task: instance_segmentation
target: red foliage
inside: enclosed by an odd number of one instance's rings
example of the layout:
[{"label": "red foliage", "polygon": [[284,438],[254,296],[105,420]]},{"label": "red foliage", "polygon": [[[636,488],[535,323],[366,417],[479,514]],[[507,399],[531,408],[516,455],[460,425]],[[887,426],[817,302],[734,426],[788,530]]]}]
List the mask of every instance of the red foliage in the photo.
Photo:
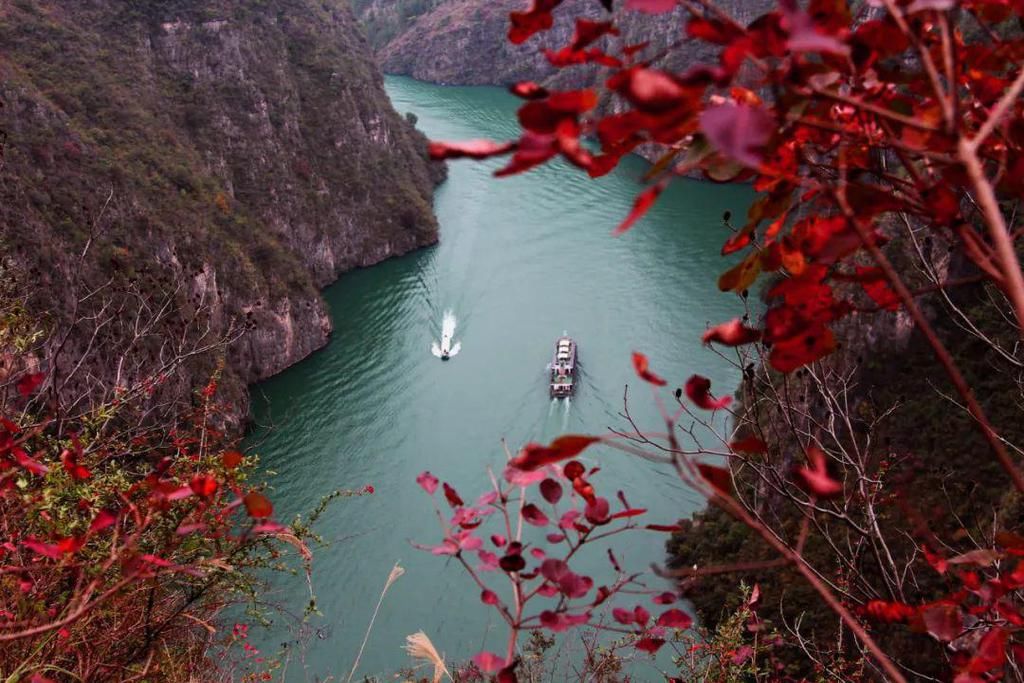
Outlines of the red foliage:
[{"label": "red foliage", "polygon": [[811,445],[807,450],[808,465],[801,465],[796,468],[795,473],[799,482],[805,490],[819,498],[827,499],[839,496],[843,491],[843,485],[831,477],[828,472],[826,455],[818,448]]},{"label": "red foliage", "polygon": [[729,322],[720,324],[708,330],[702,337],[702,341],[706,344],[716,342],[728,346],[739,346],[753,343],[760,340],[762,331],[746,327],[741,320],[737,318]]},{"label": "red foliage", "polygon": [[509,468],[529,472],[576,456],[593,444],[602,441],[600,437],[577,435],[566,435],[557,438],[547,446],[533,443],[527,444],[517,456],[509,462]]},{"label": "red foliage", "polygon": [[[570,43],[544,53],[559,68],[598,63],[608,70],[603,90],[554,91],[529,82],[512,87],[525,102],[518,112],[523,132],[516,142],[478,146],[484,155],[513,153],[498,175],[518,173],[560,157],[594,177],[606,174],[640,145],[661,145],[664,152],[615,234],[631,229],[651,209],[673,178],[699,170],[712,181],[748,181],[759,194],[741,225],[724,235],[722,253],[739,259],[718,278],[719,289],[748,298],[761,278],[768,310],[758,320],[748,315],[710,327],[702,342],[737,348],[746,381],[761,371],[745,354],[754,350],[778,373],[793,373],[837,350],[836,329],[849,317],[904,312],[924,334],[973,420],[1018,490],[1024,492],[1024,479],[923,313],[919,299],[935,291],[983,281],[1004,295],[1018,327],[1024,327],[1024,280],[1019,261],[1020,227],[1008,224],[1024,194],[1024,73],[1020,69],[1024,39],[1002,22],[1024,20],[1024,4],[1015,0],[898,0],[865,9],[840,0],[786,1],[744,25],[706,1],[625,0],[626,9],[685,18],[685,36],[714,48],[715,60],[676,73],[650,44],[624,45],[613,21],[579,17]],[[1007,567],[1009,557],[1024,555],[1024,543],[1002,536],[1003,550],[982,547],[947,559],[926,530],[914,529],[926,539],[924,558],[946,580],[960,579],[963,589],[925,605],[875,599],[848,610],[831,589],[847,580],[828,581],[801,556],[803,545],[823,508],[844,520],[885,477],[852,470],[842,446],[827,454],[813,433],[800,442],[808,462],[792,466],[785,452],[768,487],[795,500],[808,522],[794,542],[784,542],[733,492],[731,471],[702,463],[678,443],[674,430],[683,414],[707,426],[713,422],[682,403],[673,415],[654,394],[669,432],[653,457],[674,465],[682,478],[706,491],[710,483],[715,503],[756,531],[805,577],[888,679],[906,680],[861,621],[895,623],[944,643],[957,681],[999,680],[1024,618],[1015,591],[1024,588],[1024,569]],[[569,436],[545,446],[531,443],[512,459],[504,479],[524,492],[537,483],[548,506],[574,505],[557,516],[559,532],[546,536],[551,543],[584,543],[594,530],[630,521],[639,508],[613,512],[580,462],[557,466],[601,438]],[[913,290],[900,271],[898,243],[887,243],[903,220],[914,235],[949,245],[979,275]],[[561,564],[531,570],[516,540],[501,561],[511,581],[545,580],[536,595],[567,595],[553,575],[575,576]],[[510,39],[518,44],[551,27],[559,0],[533,0],[525,11],[512,13]],[[617,607],[611,613],[616,624],[635,628],[636,648],[653,654],[664,645],[664,633],[652,631],[644,612]],[[767,444],[753,435],[736,440],[721,437],[729,452],[710,451],[746,464],[767,462]],[[700,410],[721,410],[732,398],[712,396],[708,378],[693,374],[682,392]],[[558,632],[589,619],[589,611],[561,606],[536,614],[534,623]],[[642,353],[632,354],[636,375],[656,388],[668,385]],[[605,443],[632,453],[654,441],[638,431],[637,436],[614,434]],[[523,501],[521,519],[537,526],[550,524],[547,513]],[[686,615],[671,609],[654,622],[665,629],[689,623]],[[732,664],[745,665],[755,653],[743,647],[731,653]],[[511,649],[489,665],[514,672]],[[496,491],[496,506],[507,515],[509,490]],[[445,542],[459,553],[460,541],[448,530]],[[580,140],[595,139],[600,150],[589,151]],[[650,524],[647,529],[670,531],[678,526]],[[775,429],[758,425],[754,432],[761,437]],[[613,99],[615,106],[597,107],[602,97]],[[593,608],[609,597],[601,589]],[[545,563],[557,559],[545,549]]]},{"label": "red foliage", "polygon": [[634,352],[632,356],[633,364],[637,375],[645,381],[656,386],[664,386],[668,383],[663,378],[653,373],[649,369],[649,361],[646,355],[640,353]]},{"label": "red foliage", "polygon": [[716,410],[724,408],[730,405],[733,397],[727,396],[716,399],[712,397],[710,390],[711,384],[710,380],[699,375],[693,375],[686,381],[685,390],[688,398],[699,407],[706,410]]}]

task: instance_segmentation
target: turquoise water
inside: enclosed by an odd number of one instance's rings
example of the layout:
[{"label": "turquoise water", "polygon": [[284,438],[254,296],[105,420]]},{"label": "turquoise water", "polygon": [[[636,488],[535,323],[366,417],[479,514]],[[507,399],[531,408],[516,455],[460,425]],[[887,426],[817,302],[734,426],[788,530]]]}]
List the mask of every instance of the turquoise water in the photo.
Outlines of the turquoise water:
[{"label": "turquoise water", "polygon": [[[647,352],[655,369],[677,386],[695,371],[710,377],[717,394],[730,393],[737,384],[740,372],[698,342],[705,325],[736,316],[738,300],[716,291],[715,278],[728,265],[717,253],[727,234],[719,221],[724,210],[743,215],[753,196],[748,188],[678,180],[637,228],[619,239],[609,235],[631,206],[646,165],[635,157],[610,176],[596,182],[560,163],[503,181],[489,176],[498,163],[456,162],[434,201],[442,228],[440,246],[346,275],[326,292],[336,331],[326,350],[254,389],[254,418],[266,426],[251,435],[266,466],[275,471],[273,497],[281,520],[312,509],[322,496],[337,488],[375,487],[375,495],[338,501],[317,527],[331,546],[317,551],[314,577],[321,616],[298,636],[283,616],[260,639],[265,653],[291,641],[287,680],[346,677],[388,573],[397,560],[407,570],[386,596],[358,672],[388,678],[407,662],[401,648],[406,635],[423,629],[450,660],[464,659],[483,649],[503,651],[504,629],[479,602],[479,591],[457,565],[410,547],[410,541],[435,544],[441,540],[430,502],[414,481],[425,468],[453,484],[468,501],[486,489],[488,465],[500,470],[505,460],[502,438],[514,449],[529,440],[546,441],[563,432],[599,433],[622,425],[623,387],[631,385],[631,412],[647,429],[662,430],[650,393],[636,379],[629,360],[632,350]],[[416,113],[419,127],[434,139],[505,138],[515,136],[515,99],[499,89],[442,87],[389,77],[386,85],[397,111]],[[586,463],[603,465],[593,484],[611,499],[618,488],[650,510],[648,522],[670,523],[703,505],[666,470],[612,450],[589,451]],[[583,384],[570,403],[551,404],[544,370],[556,338],[565,330],[579,341]],[[649,532],[621,537],[615,548],[629,568],[643,569],[663,559],[664,535]],[[446,309],[457,315],[461,353],[444,364],[430,353]],[[308,599],[304,578],[277,578],[267,600],[300,609]],[[601,549],[587,562],[603,573],[606,563]]]}]

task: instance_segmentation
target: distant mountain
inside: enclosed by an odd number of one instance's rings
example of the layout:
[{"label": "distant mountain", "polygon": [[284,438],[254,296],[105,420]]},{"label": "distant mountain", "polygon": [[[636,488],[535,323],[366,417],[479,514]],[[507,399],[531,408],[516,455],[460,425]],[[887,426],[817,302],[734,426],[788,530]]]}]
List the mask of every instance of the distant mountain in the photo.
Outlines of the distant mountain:
[{"label": "distant mountain", "polygon": [[[566,0],[555,12],[556,22],[554,28],[521,46],[511,45],[506,39],[510,12],[528,7],[528,0],[352,0],[352,4],[384,71],[443,84],[489,84],[502,85],[525,79],[544,80],[557,72],[540,53],[541,47],[560,48],[568,43],[574,31],[573,17],[583,15],[595,19],[608,16],[597,0]],[[649,42],[653,52],[682,40],[681,46],[665,65],[671,68],[684,68],[689,64],[713,59],[715,51],[705,43],[684,39],[679,15],[655,16],[622,11],[616,13],[625,41],[631,44]],[[726,0],[717,4],[742,21],[750,21],[776,4],[771,0]],[[597,70],[573,68],[562,77],[573,83],[582,84],[595,79]]]}]

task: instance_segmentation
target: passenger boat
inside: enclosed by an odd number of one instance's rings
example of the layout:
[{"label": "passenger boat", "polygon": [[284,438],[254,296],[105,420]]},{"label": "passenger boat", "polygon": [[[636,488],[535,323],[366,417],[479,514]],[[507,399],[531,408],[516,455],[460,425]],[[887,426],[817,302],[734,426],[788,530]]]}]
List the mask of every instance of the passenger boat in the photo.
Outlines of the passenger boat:
[{"label": "passenger boat", "polygon": [[577,366],[577,343],[567,335],[562,335],[556,343],[553,361],[548,367],[551,373],[550,382],[550,395],[554,398],[566,398],[572,395],[574,391]]}]

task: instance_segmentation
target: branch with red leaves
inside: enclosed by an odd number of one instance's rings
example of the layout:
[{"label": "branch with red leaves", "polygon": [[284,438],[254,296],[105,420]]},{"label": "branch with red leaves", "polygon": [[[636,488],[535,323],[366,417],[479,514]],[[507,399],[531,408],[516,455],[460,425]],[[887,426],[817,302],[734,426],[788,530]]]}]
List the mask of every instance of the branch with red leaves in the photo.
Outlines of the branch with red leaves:
[{"label": "branch with red leaves", "polygon": [[[520,173],[560,157],[595,178],[608,173],[629,153],[655,145],[665,150],[615,235],[635,228],[676,176],[698,170],[715,182],[749,182],[760,194],[741,225],[725,238],[722,255],[743,254],[718,280],[720,290],[746,296],[761,280],[769,307],[758,320],[748,314],[705,331],[704,343],[741,354],[745,401],[770,401],[781,423],[761,425],[750,403],[733,416],[757,435],[735,440],[718,437],[733,463],[756,472],[762,486],[801,512],[800,537],[786,540],[732,487],[735,471],[693,459],[693,448],[681,449],[675,433],[683,415],[714,431],[681,402],[682,392],[700,412],[728,409],[731,397],[712,396],[708,380],[696,374],[676,393],[681,408],[671,415],[655,392],[667,428],[663,435],[617,433],[601,441],[636,455],[655,448],[655,460],[671,459],[684,480],[747,525],[799,573],[858,640],[887,679],[906,677],[863,621],[905,622],[950,646],[952,667],[963,681],[994,679],[1017,667],[1014,640],[1023,626],[1017,571],[1008,567],[1023,545],[1016,536],[956,557],[958,564],[978,567],[961,576],[967,588],[939,603],[870,602],[857,604],[801,555],[814,530],[848,570],[857,570],[819,519],[832,519],[872,548],[889,589],[903,590],[904,581],[877,522],[877,507],[897,495],[887,491],[869,444],[857,444],[843,383],[824,369],[840,344],[836,333],[854,317],[909,315],[955,388],[949,406],[968,414],[1013,488],[1024,493],[1018,448],[999,433],[936,328],[932,302],[937,300],[966,320],[948,291],[962,286],[985,295],[1017,340],[1024,332],[1024,274],[1021,269],[1017,207],[1024,195],[1024,73],[1020,68],[1024,39],[1011,23],[1024,21],[1024,4],[1002,0],[947,2],[884,0],[881,7],[830,0],[787,1],[745,25],[708,0],[627,0],[624,6],[671,22],[685,11],[685,36],[716,48],[718,60],[677,71],[665,66],[665,55],[624,41],[613,13],[603,22],[580,16],[569,44],[544,54],[558,69],[597,64],[604,70],[599,87],[557,92],[537,83],[515,84],[522,135],[512,142],[434,143],[434,158],[509,156],[498,176]],[[533,0],[524,11],[512,13],[509,39],[518,45],[553,27],[562,0]],[[512,468],[553,467],[595,442],[592,437],[564,437],[545,447],[529,446],[512,459]],[[829,409],[829,423],[788,396],[791,374],[807,376]],[[767,441],[798,446],[792,468],[760,463]],[[1019,367],[1019,343],[998,343],[967,319],[965,330]],[[950,251],[963,272],[953,273],[919,247],[921,237]],[[641,353],[634,355],[635,372],[655,389],[667,385]],[[947,565],[927,546],[928,563],[941,574]],[[914,250],[900,243],[898,225],[906,225]],[[596,151],[581,144],[596,139]]]}]

